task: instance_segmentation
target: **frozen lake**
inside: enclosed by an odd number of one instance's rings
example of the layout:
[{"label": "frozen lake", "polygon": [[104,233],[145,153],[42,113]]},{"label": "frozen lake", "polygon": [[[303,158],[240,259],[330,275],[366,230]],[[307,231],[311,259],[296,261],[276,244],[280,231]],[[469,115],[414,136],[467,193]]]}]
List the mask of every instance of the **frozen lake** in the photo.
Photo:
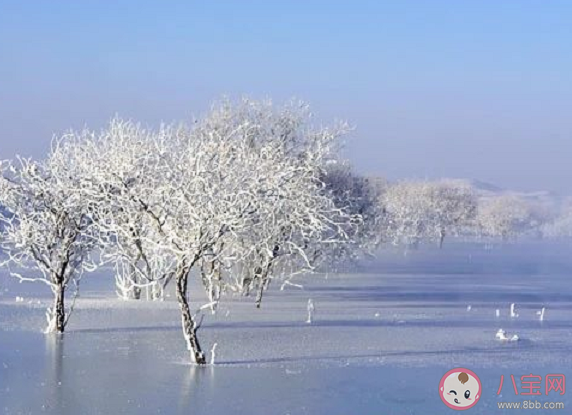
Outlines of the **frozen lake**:
[{"label": "frozen lake", "polygon": [[[216,316],[207,315],[199,333],[205,350],[217,342],[217,365],[201,368],[190,367],[179,327],[178,307],[172,297],[164,302],[123,302],[113,298],[113,287],[105,269],[87,279],[65,336],[43,336],[44,310],[48,296],[43,286],[23,285],[3,277],[0,281],[0,411],[6,414],[149,414],[166,413],[221,414],[238,413],[261,414],[403,414],[454,413],[443,405],[437,391],[440,378],[453,367],[467,367],[479,375],[483,388],[482,400],[469,412],[475,414],[511,413],[498,409],[497,402],[521,402],[529,397],[515,395],[509,378],[532,374],[544,377],[550,373],[572,374],[572,268],[571,245],[522,244],[487,250],[475,245],[448,245],[441,251],[431,248],[407,253],[383,252],[377,260],[335,274],[311,276],[303,281],[304,289],[288,288],[281,293],[276,287],[267,294],[262,310],[255,310],[252,299],[229,297]],[[544,382],[541,396],[532,397],[541,402],[563,402],[571,408],[570,394],[544,396]],[[498,328],[520,335],[520,342],[502,343],[494,339]],[[307,299],[313,299],[317,312],[313,325],[305,324]],[[194,305],[204,302],[201,291],[192,286]],[[509,305],[515,302],[519,318],[510,318]],[[545,321],[541,322],[535,312],[547,306]],[[501,374],[506,378],[501,396],[497,396]],[[530,414],[555,412],[547,410],[526,410]],[[24,297],[24,302],[15,302],[16,295]]]}]

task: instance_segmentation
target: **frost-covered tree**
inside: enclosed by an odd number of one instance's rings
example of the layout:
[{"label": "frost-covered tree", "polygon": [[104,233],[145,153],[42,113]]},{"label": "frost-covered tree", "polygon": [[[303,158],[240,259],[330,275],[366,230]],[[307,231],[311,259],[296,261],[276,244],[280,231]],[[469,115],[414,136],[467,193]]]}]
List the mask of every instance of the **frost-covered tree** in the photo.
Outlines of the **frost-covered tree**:
[{"label": "frost-covered tree", "polygon": [[387,188],[387,182],[380,178],[363,176],[354,172],[348,163],[332,163],[327,166],[323,178],[326,188],[331,194],[336,206],[360,219],[349,224],[348,233],[351,237],[352,243],[344,243],[334,247],[331,257],[328,262],[340,260],[344,261],[349,258],[356,259],[364,255],[371,256],[382,241],[385,231],[383,227],[384,223],[385,210],[383,204],[383,195]]},{"label": "frost-covered tree", "polygon": [[[264,166],[262,186],[258,191],[258,204],[251,217],[254,225],[246,232],[239,234],[234,246],[240,253],[234,283],[228,285],[246,295],[255,289],[255,305],[260,308],[264,292],[275,278],[291,278],[298,274],[315,270],[318,265],[339,246],[353,242],[361,217],[350,210],[347,203],[342,206],[337,204],[334,195],[325,180],[327,168],[342,163],[338,158],[336,140],[346,129],[345,124],[333,129],[312,130],[308,125],[311,116],[306,105],[295,104],[276,109],[270,103],[246,101],[232,108],[225,108],[232,114],[230,123],[225,120],[226,127],[234,130],[240,125],[248,126],[247,151],[265,159],[257,165]],[[218,119],[228,120],[227,116]]]},{"label": "frost-covered tree", "polygon": [[170,143],[164,138],[172,133],[165,128],[153,133],[132,122],[115,119],[111,121],[108,127],[97,133],[85,130],[77,133],[72,132],[66,135],[60,144],[61,152],[78,166],[78,177],[82,184],[78,191],[94,208],[94,221],[103,260],[114,264],[117,294],[123,299],[139,299],[143,288],[147,291],[149,297],[155,299],[163,297],[163,290],[173,272],[173,255],[158,243],[161,221],[159,217],[169,200],[156,198],[155,185],[169,180],[160,169],[162,159],[171,151]]},{"label": "frost-covered tree", "polygon": [[75,295],[70,307],[66,308],[65,300],[67,289],[74,285],[77,294],[80,280],[84,271],[92,268],[93,264],[89,260],[89,255],[93,246],[92,227],[92,206],[85,203],[80,193],[76,192],[77,184],[75,165],[66,160],[59,151],[56,141],[48,158],[41,162],[20,158],[13,162],[3,162],[0,166],[0,203],[4,208],[0,213],[0,220],[3,224],[0,240],[1,246],[8,258],[4,263],[10,268],[10,273],[22,282],[40,282],[49,286],[53,294],[53,306],[48,309],[46,314],[48,325],[45,332],[64,332],[75,303]]},{"label": "frost-covered tree", "polygon": [[437,240],[442,247],[446,235],[458,236],[471,226],[475,218],[477,201],[470,186],[463,183],[452,181],[439,181],[435,182],[423,181],[403,181],[390,186],[384,194],[382,200],[386,213],[384,217],[387,239],[390,243],[398,245],[415,246],[423,240]]},{"label": "frost-covered tree", "polygon": [[477,217],[477,227],[479,235],[486,237],[499,238],[506,240],[520,236],[539,226],[539,222],[530,203],[524,199],[515,195],[501,195],[481,199],[479,203]]},{"label": "frost-covered tree", "polygon": [[385,223],[385,240],[395,245],[416,246],[427,234],[427,220],[429,212],[429,207],[427,199],[425,197],[427,183],[423,182],[406,182],[405,181],[391,185],[383,195],[382,203],[386,213],[383,219]]},{"label": "frost-covered tree", "polygon": [[543,237],[548,238],[572,238],[572,200],[568,200],[561,206],[557,215],[542,225],[541,229]]},{"label": "frost-covered tree", "polygon": [[[351,217],[335,206],[320,180],[324,166],[331,158],[332,144],[338,136],[337,130],[322,129],[314,131],[307,126],[305,107],[295,105],[276,110],[270,102],[254,102],[245,100],[235,105],[228,102],[214,108],[208,116],[198,122],[185,134],[173,136],[173,149],[163,165],[170,180],[156,183],[155,190],[169,200],[161,220],[161,231],[165,236],[162,241],[176,256],[175,278],[177,298],[181,308],[183,331],[194,363],[205,363],[205,357],[197,338],[196,332],[200,324],[191,311],[187,298],[188,279],[192,269],[204,262],[239,265],[243,260],[252,260],[255,264],[253,276],[261,286],[267,283],[269,265],[278,258],[287,262],[292,269],[312,269],[313,265],[308,253],[321,244],[326,245],[344,237],[343,228]],[[230,285],[233,281],[227,278],[226,283]]]},{"label": "frost-covered tree", "polygon": [[462,182],[450,181],[446,181],[431,182],[427,188],[427,195],[429,206],[429,215],[427,228],[429,233],[429,237],[439,241],[439,246],[442,247],[446,235],[457,236],[464,234],[468,234],[473,227],[476,216],[478,202],[473,190],[470,185]]}]

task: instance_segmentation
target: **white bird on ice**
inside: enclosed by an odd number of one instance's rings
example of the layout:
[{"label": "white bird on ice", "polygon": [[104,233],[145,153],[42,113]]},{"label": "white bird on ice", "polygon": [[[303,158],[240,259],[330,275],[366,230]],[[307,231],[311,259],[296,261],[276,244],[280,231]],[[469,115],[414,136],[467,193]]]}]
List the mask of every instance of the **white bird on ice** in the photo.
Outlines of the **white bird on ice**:
[{"label": "white bird on ice", "polygon": [[495,337],[499,340],[508,340],[507,336],[506,338],[506,333],[502,328],[498,330]]},{"label": "white bird on ice", "polygon": [[470,306],[469,304],[467,307],[467,312],[470,312],[472,308],[471,304]]},{"label": "white bird on ice", "polygon": [[496,309],[495,314],[498,319],[500,316],[500,310],[498,309]]},{"label": "white bird on ice", "polygon": [[217,343],[215,342],[211,350],[211,355],[210,364],[213,365],[215,364],[216,355],[216,351]]},{"label": "white bird on ice", "polygon": [[511,318],[515,318],[519,316],[517,312],[516,314],[515,303],[512,303],[510,307],[510,314]]},{"label": "white bird on ice", "polygon": [[542,321],[544,320],[545,308],[544,306],[540,311],[536,311],[538,312],[535,314],[539,316],[539,320]]},{"label": "white bird on ice", "polygon": [[312,323],[312,319],[315,311],[315,307],[313,302],[312,299],[309,299],[307,305],[308,317],[306,323],[310,324]]},{"label": "white bird on ice", "polygon": [[504,341],[517,341],[519,340],[519,336],[517,335],[516,334],[509,338],[506,335],[506,330],[505,332],[502,328],[497,331],[496,336],[495,336],[497,340]]}]

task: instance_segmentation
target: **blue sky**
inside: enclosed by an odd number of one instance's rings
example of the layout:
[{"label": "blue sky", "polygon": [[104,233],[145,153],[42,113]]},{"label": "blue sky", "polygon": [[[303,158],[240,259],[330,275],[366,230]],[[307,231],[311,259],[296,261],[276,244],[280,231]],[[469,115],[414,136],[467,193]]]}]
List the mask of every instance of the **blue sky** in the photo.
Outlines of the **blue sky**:
[{"label": "blue sky", "polygon": [[87,125],[98,129],[115,113],[153,125],[202,113],[221,95],[267,97],[282,101],[294,96],[310,103],[321,120],[345,119],[356,127],[345,149],[359,170],[395,178],[467,177],[493,182],[501,186],[525,190],[548,189],[572,195],[571,167],[572,137],[572,1],[509,0],[351,1],[292,0],[286,1],[83,1],[0,1],[0,159],[18,154],[40,156],[47,150],[52,134]]}]

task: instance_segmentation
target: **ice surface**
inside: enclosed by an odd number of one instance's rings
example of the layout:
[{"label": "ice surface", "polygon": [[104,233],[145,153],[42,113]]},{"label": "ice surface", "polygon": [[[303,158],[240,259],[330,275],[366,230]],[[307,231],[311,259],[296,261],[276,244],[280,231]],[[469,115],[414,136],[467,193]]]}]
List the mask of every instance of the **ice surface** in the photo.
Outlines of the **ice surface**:
[{"label": "ice surface", "polygon": [[[250,298],[227,298],[216,317],[207,313],[199,336],[206,352],[217,342],[215,367],[191,368],[179,326],[178,306],[172,297],[163,302],[127,302],[115,299],[108,269],[87,276],[67,333],[61,337],[42,335],[45,307],[49,302],[48,287],[16,283],[9,278],[0,279],[0,414],[171,414],[175,413],[212,414],[248,413],[253,414],[422,414],[450,412],[441,402],[437,392],[441,375],[455,367],[466,367],[476,372],[483,383],[483,398],[470,412],[474,414],[504,413],[495,406],[498,401],[521,401],[525,398],[515,396],[508,376],[556,373],[572,374],[572,275],[571,246],[523,245],[485,250],[478,245],[446,246],[444,250],[428,249],[408,253],[384,252],[376,261],[326,275],[314,275],[304,280],[304,289],[274,286],[259,311]],[[500,327],[521,337],[519,342],[499,342],[494,335]],[[198,308],[207,299],[194,284],[190,301]],[[309,297],[316,306],[312,324],[306,324]],[[566,396],[542,396],[538,400],[572,403]],[[517,303],[519,319],[511,319],[508,311],[511,303]],[[506,377],[502,396],[496,396],[501,374]],[[550,311],[542,322],[535,313],[544,306]],[[25,302],[15,302],[17,295],[25,298]],[[495,310],[503,310],[497,319]]]}]

